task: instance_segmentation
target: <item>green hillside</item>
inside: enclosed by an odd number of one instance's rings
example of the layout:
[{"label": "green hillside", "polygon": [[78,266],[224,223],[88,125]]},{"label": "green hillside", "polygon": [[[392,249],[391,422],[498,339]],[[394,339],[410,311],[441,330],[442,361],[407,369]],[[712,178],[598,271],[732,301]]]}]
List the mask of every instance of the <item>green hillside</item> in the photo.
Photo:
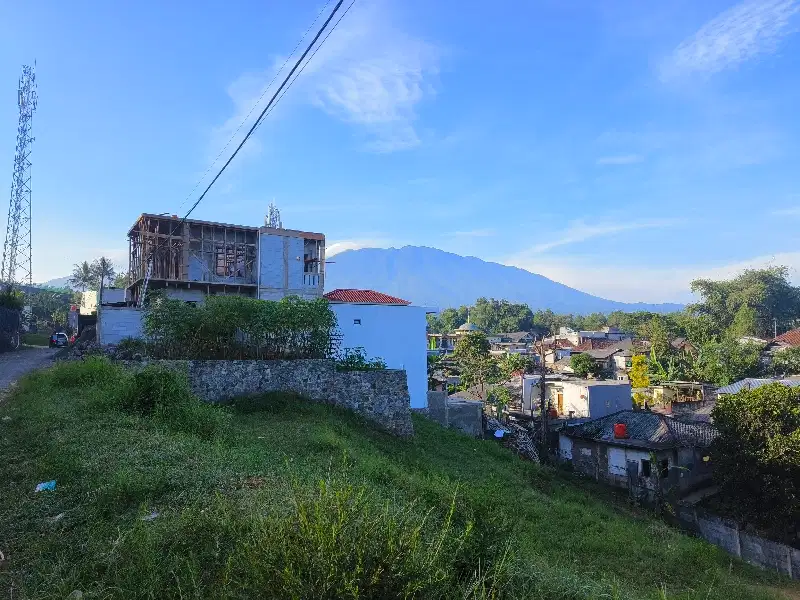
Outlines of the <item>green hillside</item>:
[{"label": "green hillside", "polygon": [[[105,362],[63,364],[27,378],[0,407],[0,545],[7,559],[0,563],[0,596],[18,598],[65,598],[77,590],[86,598],[358,598],[435,597],[772,599],[779,589],[797,590],[778,576],[743,565],[712,546],[683,535],[609,495],[604,489],[527,463],[491,441],[474,441],[415,416],[416,437],[401,441],[377,430],[350,413],[288,396],[263,397],[224,409],[201,404],[186,396],[182,384],[156,375],[138,380]],[[56,479],[57,490],[34,493],[36,483]]]}]

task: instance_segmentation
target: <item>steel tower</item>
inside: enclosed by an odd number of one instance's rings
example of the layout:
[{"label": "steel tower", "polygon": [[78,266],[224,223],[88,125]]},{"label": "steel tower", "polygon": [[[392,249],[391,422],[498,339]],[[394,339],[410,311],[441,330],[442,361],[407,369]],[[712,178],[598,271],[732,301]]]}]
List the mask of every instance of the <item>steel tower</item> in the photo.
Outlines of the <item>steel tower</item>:
[{"label": "steel tower", "polygon": [[31,204],[31,166],[30,155],[34,139],[31,134],[32,128],[32,118],[37,106],[38,99],[36,90],[35,67],[23,66],[18,92],[19,119],[7,226],[0,277],[0,282],[32,284]]}]

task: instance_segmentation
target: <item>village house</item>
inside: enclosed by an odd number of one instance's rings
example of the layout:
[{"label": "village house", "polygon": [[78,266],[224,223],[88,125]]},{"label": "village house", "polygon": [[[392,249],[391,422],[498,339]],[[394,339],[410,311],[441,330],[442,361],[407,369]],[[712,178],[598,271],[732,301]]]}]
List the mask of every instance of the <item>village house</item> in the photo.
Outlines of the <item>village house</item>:
[{"label": "village house", "polygon": [[615,327],[604,327],[600,330],[583,330],[577,331],[567,327],[561,326],[555,338],[569,340],[572,344],[577,345],[581,344],[588,340],[605,340],[615,342],[625,339],[631,339],[631,336]]},{"label": "village house", "polygon": [[530,351],[530,346],[534,340],[534,335],[528,332],[515,332],[513,333],[506,333],[494,334],[488,337],[491,347],[490,353],[494,356],[502,357],[511,354],[529,355]]},{"label": "village house", "polygon": [[662,492],[682,495],[708,484],[712,478],[708,449],[717,431],[707,423],[688,422],[647,411],[623,410],[606,416],[563,429],[559,435],[559,459],[572,465],[574,469],[608,484],[629,489],[636,497],[651,496],[660,487]]},{"label": "village house", "polygon": [[[633,406],[630,383],[612,380],[597,380],[563,376],[549,376],[545,378],[546,394],[549,404],[559,417],[572,418],[598,418]],[[523,379],[522,402],[522,409],[526,412],[538,410],[540,399],[539,375],[525,375]]]},{"label": "village house", "polygon": [[406,371],[411,408],[424,408],[427,404],[427,391],[428,387],[425,345],[426,314],[431,311],[423,307],[413,305],[408,301],[371,290],[337,289],[323,295],[337,319],[338,332],[341,336],[340,343],[342,348],[363,348],[368,358],[382,358],[388,368]]},{"label": "village house", "polygon": [[791,376],[784,378],[747,378],[719,388],[715,391],[718,398],[727,395],[735,394],[745,389],[749,390],[756,389],[764,385],[772,383],[779,383],[788,387],[795,387],[800,386],[800,376]]}]

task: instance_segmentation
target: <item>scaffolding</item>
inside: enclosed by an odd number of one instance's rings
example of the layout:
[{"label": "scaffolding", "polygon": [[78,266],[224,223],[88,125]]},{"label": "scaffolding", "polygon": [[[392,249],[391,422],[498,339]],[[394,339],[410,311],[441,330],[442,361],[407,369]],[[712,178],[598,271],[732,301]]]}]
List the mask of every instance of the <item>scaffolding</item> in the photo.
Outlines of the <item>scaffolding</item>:
[{"label": "scaffolding", "polygon": [[231,292],[255,295],[257,284],[257,260],[258,228],[194,220],[181,221],[177,216],[142,214],[129,232],[129,262],[130,300],[137,304],[147,275],[148,261],[153,261],[148,281],[148,290],[174,286],[186,288],[199,287],[208,293],[220,292],[225,293]]}]

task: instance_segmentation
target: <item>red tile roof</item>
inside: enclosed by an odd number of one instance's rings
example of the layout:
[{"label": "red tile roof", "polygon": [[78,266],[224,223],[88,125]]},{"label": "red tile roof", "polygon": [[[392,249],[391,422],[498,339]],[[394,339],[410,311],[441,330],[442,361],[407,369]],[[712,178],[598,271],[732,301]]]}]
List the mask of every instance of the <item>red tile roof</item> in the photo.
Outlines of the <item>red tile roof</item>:
[{"label": "red tile roof", "polygon": [[370,290],[346,289],[336,289],[323,295],[323,297],[332,302],[346,303],[369,304],[404,305],[411,305],[409,301]]},{"label": "red tile roof", "polygon": [[800,329],[794,329],[789,331],[788,331],[774,339],[773,342],[781,342],[784,344],[791,346],[800,346]]}]

